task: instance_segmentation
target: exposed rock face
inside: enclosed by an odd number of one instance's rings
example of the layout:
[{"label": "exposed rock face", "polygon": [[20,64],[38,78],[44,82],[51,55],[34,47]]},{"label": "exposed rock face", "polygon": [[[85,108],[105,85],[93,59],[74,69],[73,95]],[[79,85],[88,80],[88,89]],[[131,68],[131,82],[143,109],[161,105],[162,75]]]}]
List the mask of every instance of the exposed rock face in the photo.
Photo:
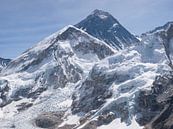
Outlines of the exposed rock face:
[{"label": "exposed rock face", "polygon": [[16,106],[18,111],[20,111],[18,112],[26,110],[30,107],[33,106],[33,103],[21,103],[21,104]]},{"label": "exposed rock face", "polygon": [[42,114],[36,118],[34,122],[35,126],[42,128],[45,128],[53,129],[57,128],[55,127],[59,125],[63,122],[62,118],[64,114],[63,112],[60,112],[56,113],[46,113]]},{"label": "exposed rock face", "polygon": [[10,88],[7,80],[0,80],[0,107],[2,107],[8,103],[7,101],[8,101],[7,95],[9,91]]},{"label": "exposed rock face", "polygon": [[173,117],[172,119],[173,114],[172,116],[173,106],[172,107],[173,98],[172,100],[173,94],[173,87],[172,89],[173,83],[173,76],[172,74],[165,77],[164,75],[165,78],[163,83],[163,80],[160,86],[162,86],[160,92],[161,90],[161,92],[158,97],[158,102],[164,104],[164,109],[154,118],[155,119],[151,121],[151,128],[154,129],[172,129],[173,127],[173,122],[172,124]]},{"label": "exposed rock face", "polygon": [[0,58],[0,71],[5,67],[6,67],[11,60],[12,59],[8,59]]},{"label": "exposed rock face", "polygon": [[136,106],[135,106],[137,117],[138,115],[137,119],[136,119],[139,124],[144,126],[145,125],[151,121],[154,117],[160,113],[164,106],[164,105],[158,103],[156,99],[156,95],[151,92],[153,91],[141,91],[139,94],[139,95],[136,100]]},{"label": "exposed rock face", "polygon": [[165,31],[161,31],[160,33],[160,37],[162,38],[164,44],[168,59],[169,59],[170,63],[169,65],[173,68],[172,64],[173,56],[173,51],[172,53],[173,49],[173,22],[169,22],[171,23],[168,23],[164,26],[168,26],[167,27]]},{"label": "exposed rock face", "polygon": [[81,128],[84,129],[97,129],[97,121],[95,120],[93,121],[92,121],[87,124],[83,127]]},{"label": "exposed rock face", "polygon": [[[145,46],[147,46],[146,48],[148,52],[150,52],[151,57],[151,59],[153,55],[156,55],[160,57],[160,60],[162,60],[164,56],[169,59],[169,64],[172,68],[173,52],[172,53],[173,49],[173,22],[169,22],[163,26],[159,27],[158,27],[155,29],[142,35],[141,37],[144,43],[148,45]],[[158,55],[157,51],[155,51],[151,50],[152,48],[153,47],[154,47],[161,51],[163,51],[162,54],[163,55]],[[151,52],[149,51],[152,51],[152,54]]]},{"label": "exposed rock face", "polygon": [[141,114],[140,115],[137,120],[141,125],[146,125],[146,129],[172,129],[173,125],[172,120],[172,114],[173,108],[172,104],[173,90],[173,73],[169,73],[161,76],[157,76],[153,84],[152,90],[150,91],[142,91],[138,94],[140,94],[137,100],[137,105],[136,111]]},{"label": "exposed rock face", "polygon": [[111,46],[117,49],[122,49],[133,44],[137,42],[139,42],[137,38],[125,29],[112,15],[107,12],[105,12],[101,10],[97,10],[93,11],[91,15],[90,15],[85,19],[83,20],[79,23],[75,25],[76,27],[81,29],[85,31],[95,37],[99,39],[104,41]]},{"label": "exposed rock face", "polygon": [[[92,110],[94,110],[100,108],[103,103],[105,103],[106,99],[111,97],[113,93],[112,92],[110,89],[113,83],[121,83],[131,78],[130,77],[128,74],[124,74],[116,71],[116,68],[112,68],[112,69],[108,66],[102,66],[102,63],[95,65],[90,72],[87,78],[83,81],[81,85],[80,84],[79,92],[76,92],[73,97],[74,100],[72,106],[72,110],[74,113],[78,112],[82,112],[86,113]],[[111,67],[112,60],[108,58]],[[118,107],[116,104],[112,104],[114,105],[112,108],[117,106]],[[111,57],[116,60],[117,58],[115,57]],[[111,106],[110,107],[111,109]]]},{"label": "exposed rock face", "polygon": [[[96,54],[100,60],[101,59],[102,59],[108,56],[109,55],[115,54],[114,53],[112,49],[111,51],[111,47],[107,46],[104,42],[100,43],[102,41],[100,41],[97,39],[93,37],[92,37],[86,33],[85,33],[82,31],[74,27],[71,27],[69,28],[63,33],[61,35],[59,38],[61,39],[59,40],[67,40],[65,39],[71,40],[72,44],[71,42],[72,49],[73,48],[75,53],[80,52],[81,52],[82,55],[84,55],[88,53]],[[79,42],[77,43],[76,43],[72,41],[76,41],[75,40]]]},{"label": "exposed rock face", "polygon": [[112,93],[109,91],[108,90],[112,83],[116,78],[116,75],[107,76],[105,71],[107,70],[102,69],[98,70],[97,64],[96,66],[94,66],[90,73],[89,77],[82,83],[80,89],[78,90],[81,92],[76,94],[79,95],[79,100],[74,96],[75,101],[74,99],[72,106],[74,107],[72,109],[74,113],[77,112],[84,112],[86,113],[92,110],[98,109],[105,101],[105,99],[111,97]]}]

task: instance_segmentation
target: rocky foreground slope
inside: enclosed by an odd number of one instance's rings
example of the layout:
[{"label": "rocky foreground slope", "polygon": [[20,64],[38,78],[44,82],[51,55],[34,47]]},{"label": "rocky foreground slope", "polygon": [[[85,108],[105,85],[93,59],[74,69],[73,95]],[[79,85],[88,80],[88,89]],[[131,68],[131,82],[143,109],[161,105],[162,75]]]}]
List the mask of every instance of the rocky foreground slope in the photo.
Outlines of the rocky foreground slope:
[{"label": "rocky foreground slope", "polygon": [[[0,74],[0,124],[0,129],[38,129],[42,128],[49,129],[113,129],[117,128],[122,129],[140,129],[144,128],[149,129],[172,129],[172,91],[173,77],[172,68],[173,34],[173,24],[170,22],[165,25],[154,30],[146,33],[141,36],[141,42],[137,44],[130,43],[127,48],[118,51],[107,42],[102,41],[92,36],[86,32],[73,26],[68,26],[41,41],[35,46],[29,49],[12,61],[4,68]],[[97,9],[92,16],[98,19],[97,11],[100,15]],[[124,35],[123,31],[117,31],[118,35]],[[107,30],[101,30],[106,33]],[[103,12],[101,14],[108,15]]]}]

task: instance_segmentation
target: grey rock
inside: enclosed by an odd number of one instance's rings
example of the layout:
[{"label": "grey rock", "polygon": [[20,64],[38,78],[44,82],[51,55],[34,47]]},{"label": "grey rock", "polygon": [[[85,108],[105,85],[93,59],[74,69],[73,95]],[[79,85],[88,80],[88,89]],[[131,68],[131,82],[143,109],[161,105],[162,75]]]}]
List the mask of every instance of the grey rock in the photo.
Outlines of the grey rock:
[{"label": "grey rock", "polygon": [[5,67],[8,65],[11,60],[12,59],[5,59],[0,57],[0,71]]},{"label": "grey rock", "polygon": [[44,113],[39,115],[34,121],[35,126],[42,128],[54,129],[63,122],[62,118],[64,114],[64,112],[47,112],[49,113]]},{"label": "grey rock", "polygon": [[18,111],[20,112],[26,110],[34,105],[32,104],[34,103],[21,103],[20,105],[16,105]]},{"label": "grey rock", "polygon": [[145,125],[146,129],[172,129],[173,125],[172,120],[173,113],[172,115],[173,108],[172,104],[173,100],[172,98],[173,98],[173,75],[171,71],[170,73],[162,75],[156,77],[155,81],[153,82],[153,86],[151,91],[141,91],[137,101],[138,107],[136,111],[138,111],[139,114],[140,112],[140,118],[139,116],[137,120],[141,125]]}]

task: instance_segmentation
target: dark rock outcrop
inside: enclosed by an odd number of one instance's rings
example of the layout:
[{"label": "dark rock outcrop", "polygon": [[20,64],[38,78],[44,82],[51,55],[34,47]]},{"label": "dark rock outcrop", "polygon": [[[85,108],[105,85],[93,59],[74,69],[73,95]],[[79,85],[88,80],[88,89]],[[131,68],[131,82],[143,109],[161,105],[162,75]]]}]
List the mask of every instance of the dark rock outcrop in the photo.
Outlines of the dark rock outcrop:
[{"label": "dark rock outcrop", "polygon": [[73,98],[72,109],[73,113],[82,112],[87,113],[91,111],[92,110],[98,109],[105,101],[106,98],[110,98],[112,95],[111,91],[108,90],[111,85],[116,79],[117,78],[116,74],[110,76],[106,74],[106,70],[100,69],[97,68],[97,64],[96,66],[94,66],[90,73],[88,78],[81,84],[80,89],[80,91],[79,95],[77,92],[77,97],[74,93]]},{"label": "dark rock outcrop", "polygon": [[52,113],[50,112],[48,113],[44,113],[39,115],[34,121],[35,126],[42,128],[54,129],[63,122],[63,119],[62,118],[64,114],[64,112],[52,112]]},{"label": "dark rock outcrop", "polygon": [[138,104],[136,112],[140,113],[140,117],[138,117],[137,122],[138,120],[139,124],[147,126],[146,127],[146,129],[172,129],[173,127],[173,113],[172,115],[173,109],[173,104],[172,106],[173,98],[173,74],[171,71],[169,74],[165,74],[161,76],[157,76],[154,82],[153,81],[153,86],[151,91],[141,91],[137,100],[137,104]]},{"label": "dark rock outcrop", "polygon": [[11,62],[11,59],[5,59],[0,57],[0,71],[5,67]]}]

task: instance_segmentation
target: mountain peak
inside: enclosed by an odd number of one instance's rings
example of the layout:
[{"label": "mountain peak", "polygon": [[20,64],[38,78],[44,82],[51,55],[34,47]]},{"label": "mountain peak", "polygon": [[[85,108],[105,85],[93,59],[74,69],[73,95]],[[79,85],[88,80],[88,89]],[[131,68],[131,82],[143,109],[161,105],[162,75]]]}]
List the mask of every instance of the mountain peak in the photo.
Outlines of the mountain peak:
[{"label": "mountain peak", "polygon": [[105,13],[105,11],[97,9],[96,8],[93,12],[94,14],[101,13]]},{"label": "mountain peak", "polygon": [[138,39],[124,28],[112,15],[107,12],[100,10],[96,9],[88,16],[83,20],[74,26],[85,31],[91,35],[105,42],[109,45],[119,50],[120,49],[122,49],[132,44],[133,43],[138,42]]},{"label": "mountain peak", "polygon": [[108,12],[102,10],[96,9],[86,18],[89,19],[99,18],[100,21],[104,21],[102,20],[107,21],[111,21],[112,25],[114,23],[118,23],[118,21]]},{"label": "mountain peak", "polygon": [[162,26],[156,27],[155,29],[148,32],[142,34],[142,35],[149,34],[157,33],[163,31],[167,31],[172,28],[173,28],[173,21],[169,21],[171,22],[168,22]]},{"label": "mountain peak", "polygon": [[109,13],[102,10],[97,9],[95,10],[90,14],[93,16],[97,16],[102,19],[105,19],[109,17],[112,17],[110,13],[109,15]]},{"label": "mountain peak", "polygon": [[68,25],[66,26],[59,31],[57,32],[60,34],[61,34],[69,29],[73,29],[77,28],[72,25]]},{"label": "mountain peak", "polygon": [[106,56],[114,54],[115,52],[117,52],[104,42],[101,41],[82,30],[71,25],[68,25],[59,31],[44,39],[37,44],[33,47],[24,52],[24,53],[11,62],[6,69],[4,69],[3,75],[8,75],[12,73],[15,73],[28,70],[39,65],[46,60],[52,60],[52,59],[57,61],[60,58],[64,56],[72,56],[75,54],[79,54],[80,58],[84,59],[88,57],[85,55],[87,55],[91,54],[95,56],[100,60],[106,57]]},{"label": "mountain peak", "polygon": [[166,29],[169,29],[172,25],[173,27],[173,21],[169,21],[171,22],[167,22],[164,26],[161,26]]}]

